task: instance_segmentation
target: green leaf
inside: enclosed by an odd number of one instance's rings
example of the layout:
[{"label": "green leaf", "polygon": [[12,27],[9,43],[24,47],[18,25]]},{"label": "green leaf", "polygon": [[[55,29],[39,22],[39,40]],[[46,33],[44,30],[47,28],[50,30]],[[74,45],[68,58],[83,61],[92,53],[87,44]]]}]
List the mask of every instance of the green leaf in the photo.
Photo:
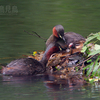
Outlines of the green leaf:
[{"label": "green leaf", "polygon": [[87,46],[83,46],[82,50],[80,51],[84,53],[87,49]]},{"label": "green leaf", "polygon": [[96,50],[100,49],[100,45],[96,44],[94,46],[95,51]]},{"label": "green leaf", "polygon": [[100,49],[98,49],[98,50],[90,52],[90,54],[88,56],[94,55],[100,53]]},{"label": "green leaf", "polygon": [[100,54],[95,61],[94,67],[93,70],[92,75],[93,77],[96,73],[99,67],[100,66],[98,62],[100,58]]},{"label": "green leaf", "polygon": [[87,66],[82,69],[85,70],[88,68],[89,68],[90,65],[87,65]]},{"label": "green leaf", "polygon": [[58,70],[61,70],[57,68],[57,66],[55,66],[56,70],[60,71]]},{"label": "green leaf", "polygon": [[93,69],[92,75],[94,76],[96,73],[99,67],[99,65],[95,64],[94,68]]},{"label": "green leaf", "polygon": [[89,65],[88,66],[89,68],[86,75],[89,76],[89,75],[92,71],[94,64],[94,62],[93,62]]},{"label": "green leaf", "polygon": [[97,74],[100,78],[100,67],[97,71]]},{"label": "green leaf", "polygon": [[90,52],[89,48],[88,49],[87,47],[86,54],[90,54],[91,50]]},{"label": "green leaf", "polygon": [[100,40],[100,36],[96,38],[98,39],[99,40]]},{"label": "green leaf", "polygon": [[100,40],[100,32],[98,32],[97,35],[97,39]]},{"label": "green leaf", "polygon": [[87,66],[82,69],[85,70],[88,68],[88,67]]},{"label": "green leaf", "polygon": [[92,61],[90,58],[87,62],[88,63]]},{"label": "green leaf", "polygon": [[96,38],[96,35],[93,35],[87,38],[85,43],[83,44],[86,44],[95,38]]}]

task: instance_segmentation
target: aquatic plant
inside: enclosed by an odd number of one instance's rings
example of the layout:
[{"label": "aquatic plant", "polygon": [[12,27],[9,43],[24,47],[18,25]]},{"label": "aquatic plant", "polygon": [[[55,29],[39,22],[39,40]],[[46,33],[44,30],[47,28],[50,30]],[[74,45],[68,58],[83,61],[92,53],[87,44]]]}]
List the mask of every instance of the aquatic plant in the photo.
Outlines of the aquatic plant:
[{"label": "aquatic plant", "polygon": [[100,75],[100,32],[94,34],[92,33],[87,37],[86,42],[85,42],[83,47],[81,51],[82,52],[83,52],[85,57],[86,57],[85,63],[88,65],[83,68],[83,69],[85,72],[87,78],[91,81],[90,77],[91,78],[93,78],[92,82],[94,80],[95,82],[95,78],[98,78],[99,81]]}]

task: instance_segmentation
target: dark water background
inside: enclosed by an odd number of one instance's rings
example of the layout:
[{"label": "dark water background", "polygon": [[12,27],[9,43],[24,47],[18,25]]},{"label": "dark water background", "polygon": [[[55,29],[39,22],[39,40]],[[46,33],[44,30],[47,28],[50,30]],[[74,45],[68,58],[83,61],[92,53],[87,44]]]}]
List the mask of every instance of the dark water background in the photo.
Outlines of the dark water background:
[{"label": "dark water background", "polygon": [[[38,33],[41,37],[48,38],[52,33],[52,27],[58,24],[62,24],[64,27],[66,32],[71,31],[73,31],[80,34],[84,37],[88,36],[91,33],[95,33],[100,31],[100,0],[82,0],[84,1],[76,0],[24,0],[0,0],[0,64],[6,64],[10,62],[12,60],[18,58],[23,57],[22,55],[32,54],[33,51],[44,50],[45,50],[45,44],[44,40],[32,35],[30,35],[24,32],[24,30],[25,30],[31,33],[34,31]],[[24,79],[22,78],[18,78],[14,80],[7,80],[10,78],[8,77],[5,82],[5,77],[1,76],[0,79],[0,99],[5,100],[58,100],[65,100],[69,99],[80,100],[86,99],[88,100],[92,98],[98,100],[100,96],[100,86],[99,84],[95,84],[91,86],[80,87],[75,87],[69,88],[71,87],[65,86],[64,88],[60,88],[56,86],[52,88],[48,87],[44,82],[44,77],[37,77]]]}]

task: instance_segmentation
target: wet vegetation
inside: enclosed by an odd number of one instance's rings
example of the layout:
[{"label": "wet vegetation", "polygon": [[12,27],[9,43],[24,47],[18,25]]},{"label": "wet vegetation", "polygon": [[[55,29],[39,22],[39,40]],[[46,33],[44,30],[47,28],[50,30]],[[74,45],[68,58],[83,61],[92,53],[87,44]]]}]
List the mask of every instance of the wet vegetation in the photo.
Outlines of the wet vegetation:
[{"label": "wet vegetation", "polygon": [[[94,81],[98,81],[100,77],[100,45],[98,44],[100,41],[100,32],[94,34],[92,33],[88,36],[84,45],[82,49],[82,51],[84,54],[84,55],[87,59],[85,61],[88,65],[82,69],[85,71],[86,75],[86,76],[91,82],[91,80]],[[90,79],[91,78],[93,79]]]}]

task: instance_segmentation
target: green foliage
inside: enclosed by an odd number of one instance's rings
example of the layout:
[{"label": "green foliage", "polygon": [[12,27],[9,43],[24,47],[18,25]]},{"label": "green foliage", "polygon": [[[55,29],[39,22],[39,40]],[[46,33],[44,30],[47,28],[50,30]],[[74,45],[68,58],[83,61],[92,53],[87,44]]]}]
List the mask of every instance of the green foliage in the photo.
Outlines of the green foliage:
[{"label": "green foliage", "polygon": [[61,69],[57,68],[57,66],[55,66],[56,70],[60,71],[59,70]]},{"label": "green foliage", "polygon": [[100,32],[97,33],[93,34],[93,33],[88,36],[84,45],[81,51],[82,52],[84,53],[87,58],[86,59],[86,63],[87,61],[88,65],[82,69],[85,70],[86,70],[86,76],[89,78],[93,77],[91,78],[98,76],[99,78],[100,74],[100,45],[96,43],[98,43],[99,42],[100,44]]}]

